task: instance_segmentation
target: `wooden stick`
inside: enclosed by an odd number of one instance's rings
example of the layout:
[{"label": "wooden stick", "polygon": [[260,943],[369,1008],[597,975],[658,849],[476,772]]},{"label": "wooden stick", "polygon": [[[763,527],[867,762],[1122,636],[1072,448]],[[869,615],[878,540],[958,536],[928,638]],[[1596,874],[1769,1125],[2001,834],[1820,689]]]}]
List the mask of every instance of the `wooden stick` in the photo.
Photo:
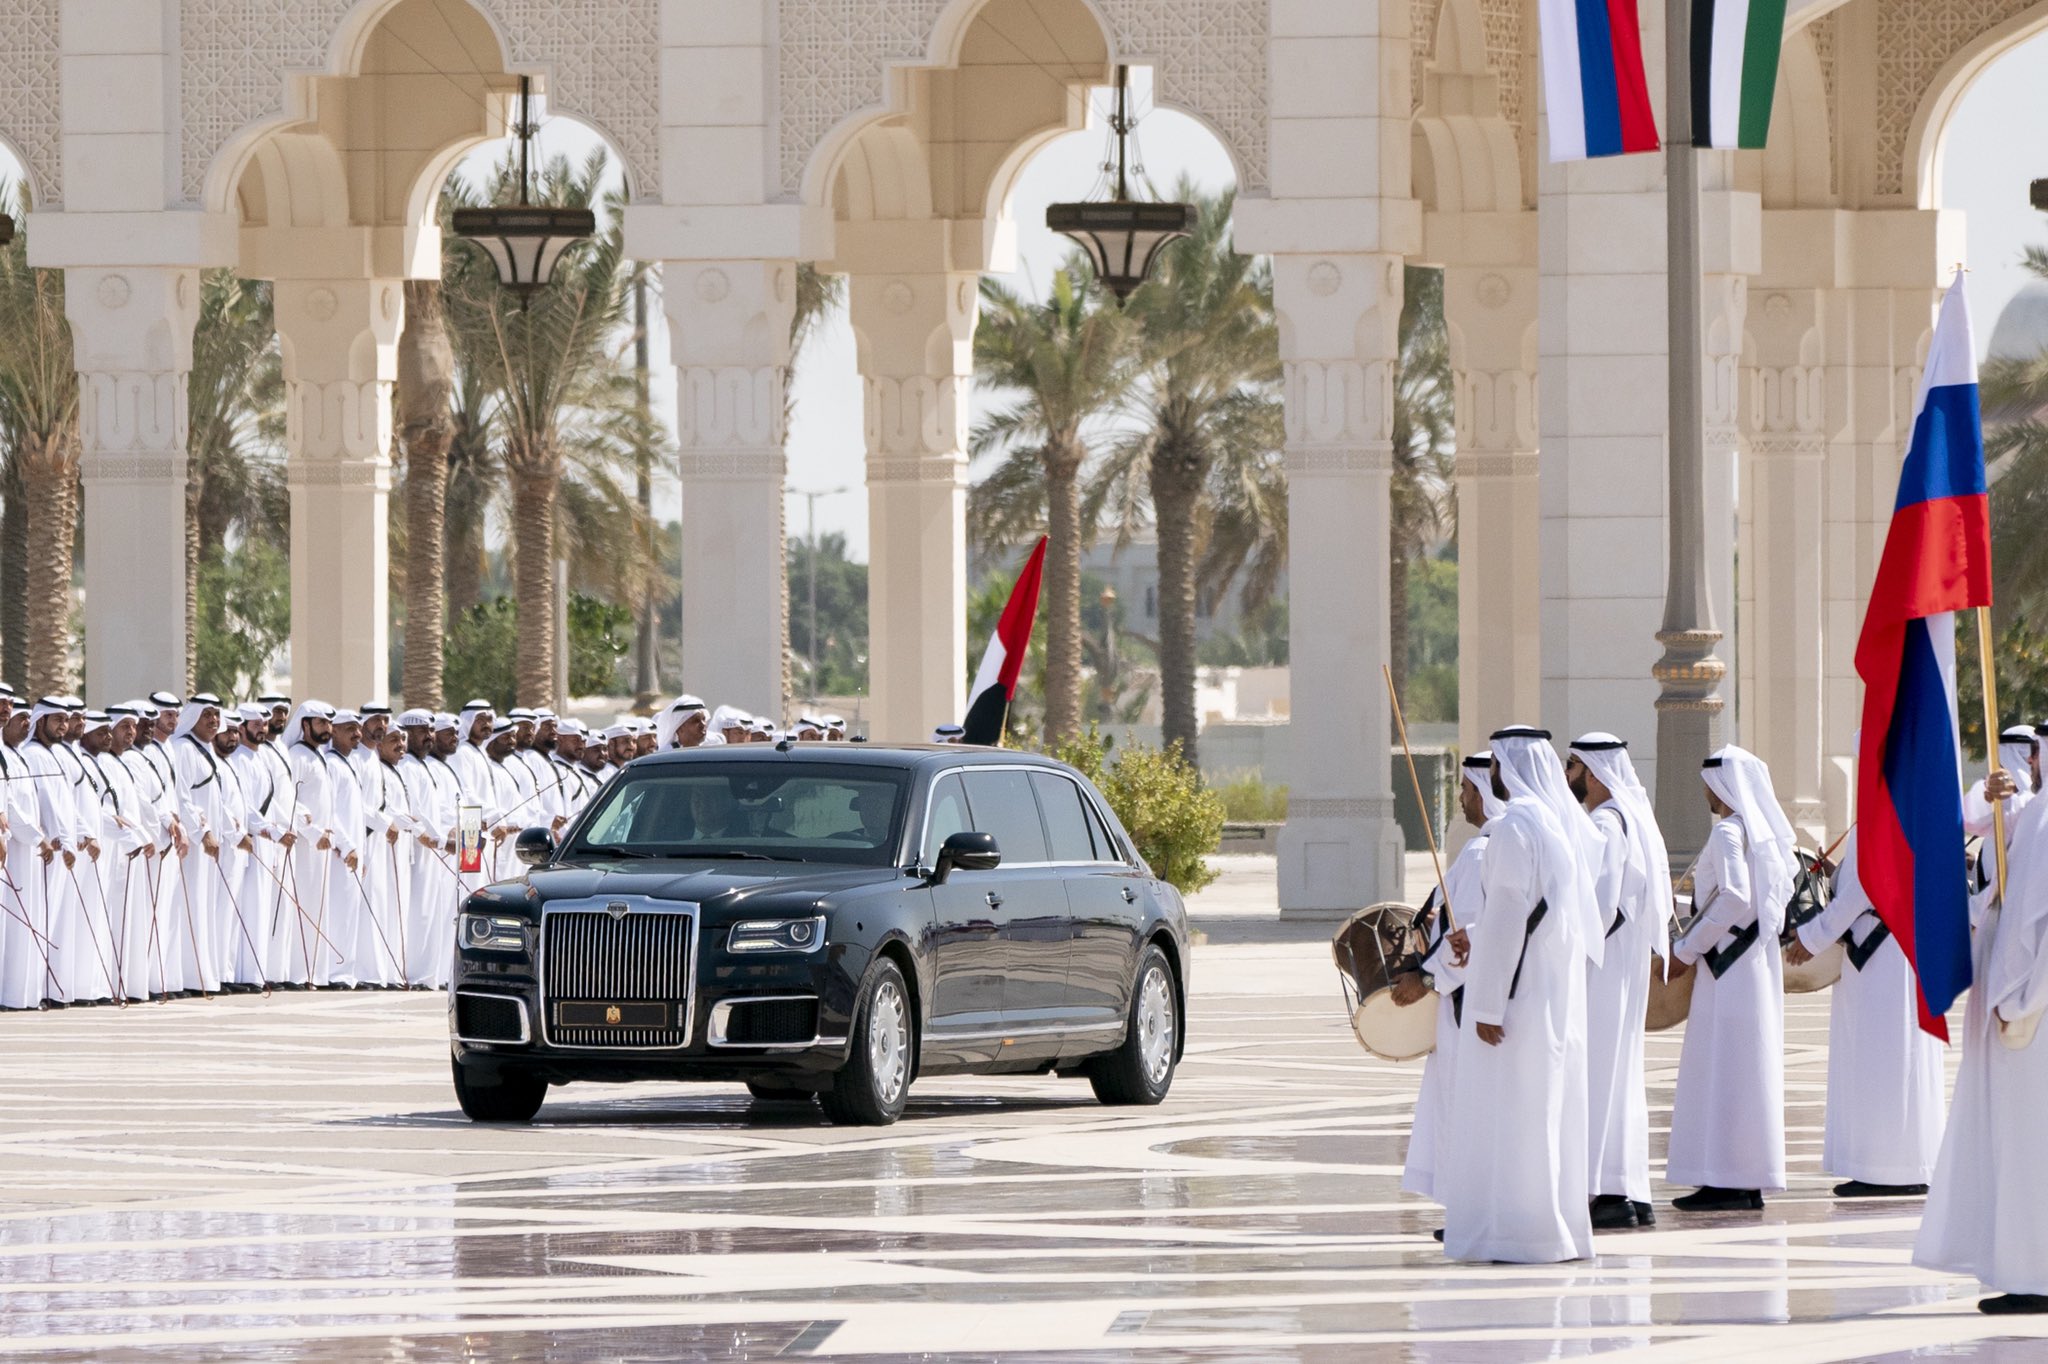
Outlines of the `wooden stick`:
[{"label": "wooden stick", "polygon": [[[1976,609],[1979,654],[1985,721],[1988,772],[1995,773],[2001,770],[1998,741],[2001,729],[1998,719],[1991,620],[1989,606]],[[2004,801],[1991,801],[1994,826],[1994,847],[1998,903],[2003,904],[2007,878],[2006,833]]]},{"label": "wooden stick", "polygon": [[1429,808],[1423,797],[1406,730],[1402,710],[1392,681],[1390,666],[1383,664],[1382,669],[1398,734],[1402,745],[1414,792],[1423,821],[1425,836],[1430,852],[1443,907],[1446,933],[1456,931],[1456,924],[1444,879],[1442,864],[1434,838]]}]

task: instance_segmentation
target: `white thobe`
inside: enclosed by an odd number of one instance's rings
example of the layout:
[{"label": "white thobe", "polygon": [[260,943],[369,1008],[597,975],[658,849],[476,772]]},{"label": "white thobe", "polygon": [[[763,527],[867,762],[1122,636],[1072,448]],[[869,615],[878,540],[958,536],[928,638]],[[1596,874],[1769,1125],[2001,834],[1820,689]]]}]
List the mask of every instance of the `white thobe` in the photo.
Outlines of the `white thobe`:
[{"label": "white thobe", "polygon": [[[259,819],[252,796],[243,779],[245,767],[233,754],[223,759],[216,751],[223,817],[228,832],[216,832],[222,845],[217,863],[224,979],[242,985],[265,985],[268,940],[267,901],[252,893],[251,883]],[[252,845],[248,851],[239,846],[246,840]]]},{"label": "white thobe", "polygon": [[488,763],[495,803],[486,814],[486,829],[498,829],[504,836],[494,841],[487,837],[484,862],[487,881],[506,880],[518,875],[518,867],[514,855],[514,837],[521,826],[519,819],[525,808],[520,806],[526,795],[519,780],[520,768],[508,761]]},{"label": "white thobe", "polygon": [[[296,798],[293,816],[296,839],[291,851],[288,900],[296,899],[299,947],[291,962],[293,971],[308,973],[291,977],[321,987],[332,982],[348,948],[332,925],[330,866],[339,859],[331,846],[334,838],[331,770],[323,750],[299,740],[287,750]],[[323,838],[330,840],[330,848],[317,847]]]},{"label": "white thobe", "polygon": [[[365,833],[362,787],[347,759],[329,749],[324,752],[329,777],[328,790],[330,814],[327,828],[333,846],[327,856],[327,932],[344,960],[333,968],[331,981],[350,986],[377,979],[377,958],[384,950],[378,935],[382,927],[371,918],[366,887],[361,876],[361,854]],[[358,854],[358,868],[351,870],[345,860],[350,853]]]},{"label": "white thobe", "polygon": [[[1450,1125],[1450,1109],[1455,1089],[1456,1057],[1465,1040],[1461,1034],[1455,992],[1463,985],[1465,972],[1452,962],[1447,933],[1439,932],[1422,966],[1433,978],[1438,1012],[1435,1047],[1425,1061],[1402,1179],[1402,1189],[1441,1202],[1436,1191],[1436,1172],[1441,1166]],[[1456,926],[1469,932],[1478,922],[1485,906],[1480,866],[1488,839],[1489,822],[1465,842],[1444,875]]]},{"label": "white thobe", "polygon": [[[404,784],[395,767],[375,758],[366,773],[363,792],[365,833],[361,862],[361,881],[375,929],[374,982],[383,985],[407,984],[411,931],[404,911],[412,861],[414,822]],[[398,836],[395,844],[389,835],[394,830]]]},{"label": "white thobe", "polygon": [[2040,1015],[2048,1004],[2048,804],[2039,801],[2023,817],[2013,835],[2007,905],[1988,913],[1973,942],[1973,980],[1966,1002],[1961,1061],[1948,1122],[1913,1257],[1915,1265],[1973,1276],[1990,1288],[2007,1293],[2048,1294],[2048,1163],[2042,1159],[2043,1132],[2048,1132],[2048,1040],[2039,1031],[2022,1049],[2006,1046],[1997,1019],[2016,1022]]},{"label": "white thobe", "polygon": [[0,745],[0,809],[4,809],[9,825],[5,840],[6,862],[0,873],[0,1009],[28,1009],[41,1003],[54,984],[54,966],[48,951],[41,888],[42,864],[37,850],[43,839],[39,803],[29,762],[16,751]]},{"label": "white thobe", "polygon": [[1828,908],[1798,929],[1802,945],[1817,956],[1846,935],[1855,946],[1865,944],[1875,932],[1884,939],[1860,970],[1849,960],[1832,991],[1823,1169],[1841,1177],[1882,1185],[1925,1184],[1932,1175],[1941,1142],[1945,1083],[1943,1045],[1919,1027],[1915,978],[1901,948],[1883,927],[1860,883],[1855,833],[1851,833]]},{"label": "white thobe", "polygon": [[175,806],[157,768],[137,747],[131,747],[115,761],[129,779],[141,830],[152,838],[153,853],[128,863],[130,916],[133,929],[147,936],[140,949],[146,970],[129,978],[130,989],[145,996],[181,988],[171,982],[177,970],[171,953],[169,907],[175,902],[176,862],[173,817]]},{"label": "white thobe", "polygon": [[1772,936],[1764,933],[1717,979],[1704,958],[1758,919],[1741,819],[1729,815],[1715,823],[1694,870],[1695,903],[1706,907],[1672,949],[1679,961],[1697,963],[1673,1106],[1665,1179],[1676,1184],[1765,1191],[1786,1188],[1783,1089],[1783,956]]},{"label": "white thobe", "polygon": [[[29,764],[38,805],[37,823],[55,852],[49,861],[38,860],[31,873],[38,878],[42,910],[41,928],[50,955],[44,997],[64,1003],[72,999],[79,984],[91,977],[83,962],[93,951],[84,920],[75,863],[88,860],[83,848],[86,832],[78,817],[73,773],[60,763],[50,746],[30,738],[16,751]],[[67,869],[65,854],[73,856],[75,865]]]},{"label": "white thobe", "polygon": [[1631,845],[1624,812],[1611,800],[1591,812],[1591,821],[1604,840],[1596,888],[1607,945],[1602,963],[1588,965],[1588,1059],[1590,1191],[1595,1195],[1616,1195],[1647,1204],[1652,1196],[1648,1154],[1649,1122],[1643,1060],[1648,991],[1655,936],[1645,871],[1631,861]]},{"label": "white thobe", "polygon": [[[1587,1173],[1584,949],[1572,930],[1574,906],[1550,905],[1533,933],[1526,930],[1531,913],[1546,898],[1544,857],[1555,855],[1536,828],[1529,801],[1516,800],[1492,823],[1480,871],[1486,910],[1471,933],[1461,1031],[1456,1054],[1451,1121],[1437,1187],[1446,1211],[1445,1253],[1458,1260],[1542,1263],[1589,1258],[1592,1252]],[[1490,1046],[1475,1035],[1479,1023],[1504,1027],[1504,1040]]]},{"label": "white thobe", "polygon": [[211,833],[223,851],[242,835],[233,828],[219,759],[209,746],[190,734],[174,737],[166,746],[174,771],[172,793],[190,845],[179,871],[176,912],[186,932],[180,955],[187,987],[218,993],[225,956],[222,945],[233,926],[226,922],[227,896],[222,893],[223,880],[218,856],[205,852],[204,837]]},{"label": "white thobe", "polygon": [[144,859],[137,854],[156,847],[157,821],[153,811],[145,811],[131,770],[112,754],[86,755],[102,787],[104,843],[100,862],[116,976],[124,997],[133,1001],[146,998],[157,973],[152,955],[151,933],[154,921],[150,890],[154,857]]},{"label": "white thobe", "polygon": [[566,809],[560,774],[556,766],[548,757],[530,749],[515,749],[508,759],[508,764],[523,767],[536,795],[530,804],[513,813],[513,819],[522,826],[550,824],[557,817],[565,813]]},{"label": "white thobe", "polygon": [[309,976],[310,956],[301,940],[306,935],[291,889],[294,873],[291,850],[282,841],[287,834],[297,835],[298,783],[288,754],[276,739],[245,747],[236,755],[245,777],[245,789],[254,805],[259,831],[252,881],[264,906],[268,937],[264,947],[267,980],[304,982]]},{"label": "white thobe", "polygon": [[60,762],[74,768],[73,795],[82,834],[96,844],[101,856],[81,858],[72,870],[90,951],[75,962],[87,972],[73,987],[73,998],[112,999],[122,995],[118,948],[113,929],[114,918],[107,896],[108,850],[115,845],[117,828],[110,816],[110,797],[104,780],[81,745],[67,741],[54,749]]},{"label": "white thobe", "polygon": [[438,985],[447,969],[437,954],[443,946],[438,919],[451,917],[458,899],[458,882],[445,846],[454,829],[455,787],[453,773],[437,759],[405,755],[395,769],[404,786],[411,819],[409,877],[406,884],[405,906],[407,929],[407,980],[414,985]]}]

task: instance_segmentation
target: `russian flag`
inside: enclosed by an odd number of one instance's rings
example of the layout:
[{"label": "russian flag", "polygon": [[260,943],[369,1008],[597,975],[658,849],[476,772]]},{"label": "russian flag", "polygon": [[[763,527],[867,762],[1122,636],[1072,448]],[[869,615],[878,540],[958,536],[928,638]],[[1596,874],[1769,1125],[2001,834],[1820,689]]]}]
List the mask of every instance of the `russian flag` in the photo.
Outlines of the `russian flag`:
[{"label": "russian flag", "polygon": [[1539,0],[1539,34],[1544,77],[1550,161],[1559,162],[1658,149],[1659,139],[1649,100],[1635,0]]},{"label": "russian flag", "polygon": [[1921,1028],[1947,1040],[1943,1016],[1972,980],[1955,676],[1955,614],[1992,602],[1992,569],[1987,485],[1974,346],[1961,273],[1942,301],[1921,383],[1894,510],[1854,660],[1865,689],[1857,784],[1860,870],[1862,885],[1916,970]]}]

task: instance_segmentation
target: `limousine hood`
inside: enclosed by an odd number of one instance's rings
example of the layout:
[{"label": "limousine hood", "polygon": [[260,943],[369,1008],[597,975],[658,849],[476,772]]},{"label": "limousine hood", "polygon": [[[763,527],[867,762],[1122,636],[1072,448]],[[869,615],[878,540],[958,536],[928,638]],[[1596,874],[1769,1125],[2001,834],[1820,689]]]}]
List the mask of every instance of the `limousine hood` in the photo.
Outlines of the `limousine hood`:
[{"label": "limousine hood", "polygon": [[662,860],[594,861],[588,864],[534,869],[527,877],[533,900],[542,902],[619,895],[692,902],[708,906],[736,904],[762,896],[825,896],[904,884],[906,879],[898,868],[826,866],[811,863],[736,861]]}]

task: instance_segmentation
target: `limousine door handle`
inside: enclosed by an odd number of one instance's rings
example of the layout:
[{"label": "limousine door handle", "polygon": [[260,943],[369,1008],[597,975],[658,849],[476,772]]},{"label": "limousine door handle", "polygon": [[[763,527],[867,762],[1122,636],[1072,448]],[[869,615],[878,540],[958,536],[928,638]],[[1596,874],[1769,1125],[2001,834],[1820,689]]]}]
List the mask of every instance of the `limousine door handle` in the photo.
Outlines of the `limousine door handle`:
[{"label": "limousine door handle", "polygon": [[1137,897],[1132,889],[1128,886],[1124,886],[1121,891],[1122,897],[1127,904],[1134,903]]},{"label": "limousine door handle", "polygon": [[987,903],[991,909],[999,908],[1003,902],[1003,896],[992,890],[987,892],[985,898]]}]

